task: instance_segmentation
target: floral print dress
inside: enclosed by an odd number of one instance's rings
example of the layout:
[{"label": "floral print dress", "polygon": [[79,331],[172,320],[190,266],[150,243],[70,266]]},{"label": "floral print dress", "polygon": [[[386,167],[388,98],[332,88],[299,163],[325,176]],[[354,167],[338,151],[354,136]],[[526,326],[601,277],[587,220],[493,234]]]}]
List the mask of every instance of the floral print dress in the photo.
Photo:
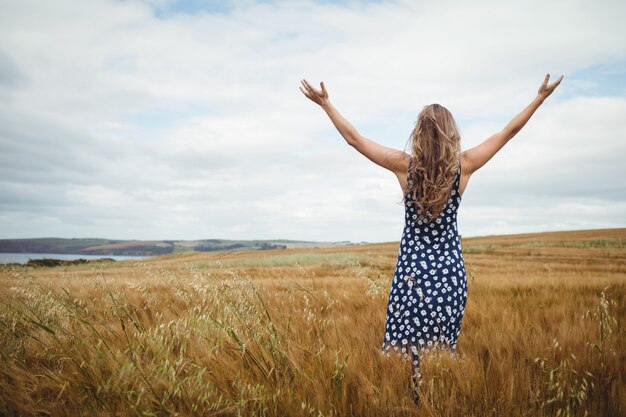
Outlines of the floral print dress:
[{"label": "floral print dress", "polygon": [[[392,351],[412,361],[415,380],[422,380],[419,368],[419,352],[445,347],[451,350],[454,356],[466,304],[467,294],[467,282],[461,245],[457,227],[457,213],[461,200],[459,189],[461,168],[459,159],[459,167],[451,193],[446,205],[438,217],[431,222],[417,218],[417,212],[409,194],[405,195],[405,223],[398,254],[398,258],[389,294],[386,315],[386,326],[381,351],[388,356]],[[413,181],[409,171],[408,181],[410,185]]]}]

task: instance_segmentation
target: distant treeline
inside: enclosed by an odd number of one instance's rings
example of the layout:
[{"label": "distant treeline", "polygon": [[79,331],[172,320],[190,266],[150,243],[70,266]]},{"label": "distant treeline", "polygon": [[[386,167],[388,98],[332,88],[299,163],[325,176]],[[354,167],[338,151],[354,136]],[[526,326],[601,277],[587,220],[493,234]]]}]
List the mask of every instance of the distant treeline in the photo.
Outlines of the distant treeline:
[{"label": "distant treeline", "polygon": [[[111,258],[101,258],[99,259],[89,259],[91,260],[83,259],[68,260],[54,259],[32,259],[27,262],[24,266],[33,267],[51,267],[84,264],[100,262],[115,262],[115,260]],[[22,265],[20,264],[14,264],[17,265]]]}]

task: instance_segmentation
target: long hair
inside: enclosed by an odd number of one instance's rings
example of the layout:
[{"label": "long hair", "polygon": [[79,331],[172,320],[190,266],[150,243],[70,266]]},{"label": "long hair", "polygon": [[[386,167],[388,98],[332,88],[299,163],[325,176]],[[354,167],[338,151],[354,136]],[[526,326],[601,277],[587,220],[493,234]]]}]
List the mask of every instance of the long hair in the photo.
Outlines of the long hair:
[{"label": "long hair", "polygon": [[408,171],[412,180],[404,189],[404,196],[410,193],[410,199],[415,206],[418,218],[431,222],[437,218],[445,207],[450,196],[459,166],[459,159],[461,148],[459,130],[451,113],[444,107],[438,104],[425,105],[419,114],[415,126],[409,138],[409,144],[412,156]]}]

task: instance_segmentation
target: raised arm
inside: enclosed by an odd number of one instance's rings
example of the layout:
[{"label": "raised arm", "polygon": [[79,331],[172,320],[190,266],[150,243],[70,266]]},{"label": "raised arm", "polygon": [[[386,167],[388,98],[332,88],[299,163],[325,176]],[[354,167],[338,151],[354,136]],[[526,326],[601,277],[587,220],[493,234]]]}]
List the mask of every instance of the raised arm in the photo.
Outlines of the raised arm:
[{"label": "raised arm", "polygon": [[343,137],[347,143],[374,163],[391,171],[398,175],[407,171],[409,155],[402,151],[384,146],[373,141],[361,135],[338,111],[331,103],[323,82],[320,83],[321,89],[317,89],[310,85],[309,81],[303,80],[300,89],[305,96],[317,104],[325,111],[336,128]]},{"label": "raised arm", "polygon": [[528,105],[517,115],[500,131],[494,134],[478,145],[463,152],[463,161],[464,171],[470,174],[482,167],[489,160],[511,139],[520,131],[543,102],[555,89],[560,83],[563,78],[563,74],[554,84],[548,85],[550,75],[546,74],[545,78],[538,91],[537,95],[529,105]]}]

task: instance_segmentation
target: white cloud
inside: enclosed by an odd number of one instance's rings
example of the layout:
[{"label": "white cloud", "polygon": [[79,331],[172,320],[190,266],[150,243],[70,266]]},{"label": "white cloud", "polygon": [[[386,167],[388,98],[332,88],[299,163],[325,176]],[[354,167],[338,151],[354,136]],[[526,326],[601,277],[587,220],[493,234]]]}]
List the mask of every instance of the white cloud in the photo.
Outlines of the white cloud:
[{"label": "white cloud", "polygon": [[305,99],[298,90],[298,79],[324,80],[337,107],[365,134],[386,145],[402,150],[420,107],[430,102],[443,103],[461,122],[464,149],[473,146],[501,127],[533,98],[545,72],[567,75],[563,83],[512,142],[471,179],[458,218],[463,235],[562,228],[624,226],[626,193],[622,182],[626,110],[626,96],[602,97],[585,95],[599,80],[567,76],[598,65],[617,65],[626,61],[622,20],[626,6],[620,2],[522,2],[398,2],[325,4],[310,1],[263,3],[236,1],[229,12],[176,13],[175,1],[49,1],[0,2],[0,194],[0,232],[4,237],[57,236],[99,236],[117,238],[284,238],[314,240],[398,241],[403,221],[400,189],[394,175],[374,165],[345,144],[321,110]]}]

